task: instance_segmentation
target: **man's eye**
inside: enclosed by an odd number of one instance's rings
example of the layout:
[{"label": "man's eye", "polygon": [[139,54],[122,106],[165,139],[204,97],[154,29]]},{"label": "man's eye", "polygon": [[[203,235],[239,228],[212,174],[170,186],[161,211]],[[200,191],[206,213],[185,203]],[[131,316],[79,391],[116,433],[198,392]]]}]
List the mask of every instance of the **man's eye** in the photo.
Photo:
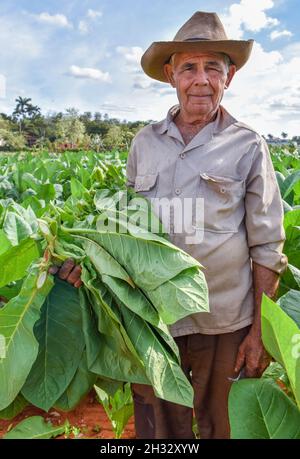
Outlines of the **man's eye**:
[{"label": "man's eye", "polygon": [[221,72],[222,71],[218,68],[214,67],[208,67],[208,70],[211,71]]}]

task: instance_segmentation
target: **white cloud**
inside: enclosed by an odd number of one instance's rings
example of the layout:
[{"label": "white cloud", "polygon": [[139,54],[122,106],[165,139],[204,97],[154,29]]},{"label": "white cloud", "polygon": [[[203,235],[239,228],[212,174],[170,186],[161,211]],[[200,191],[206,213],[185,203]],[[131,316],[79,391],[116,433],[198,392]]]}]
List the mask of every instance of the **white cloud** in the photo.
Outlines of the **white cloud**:
[{"label": "white cloud", "polygon": [[112,103],[106,102],[104,103],[99,105],[98,108],[107,112],[117,113],[121,112],[130,113],[135,111],[136,109],[136,107],[132,106],[125,106],[118,104],[119,105]]},{"label": "white cloud", "polygon": [[242,39],[245,30],[256,33],[266,28],[277,26],[279,23],[278,19],[270,17],[264,12],[274,7],[274,0],[241,0],[240,3],[235,3],[231,5],[226,13],[220,16],[226,31],[229,38],[236,39]]},{"label": "white cloud", "polygon": [[[283,52],[276,51],[266,52],[259,43],[255,43],[252,55],[249,62],[236,75],[224,99],[224,105],[235,116],[254,127],[258,132],[266,134],[270,132],[274,134],[278,135],[284,130],[294,135],[295,133],[296,120],[300,123],[300,57],[294,57],[286,60]],[[231,93],[232,97],[228,97]]]},{"label": "white cloud", "polygon": [[274,40],[283,37],[289,37],[293,36],[292,32],[285,30],[281,31],[275,30],[276,31],[272,31],[270,35],[271,40]]},{"label": "white cloud", "polygon": [[88,67],[84,68],[74,65],[72,65],[69,70],[69,75],[70,75],[77,78],[90,79],[96,80],[109,83],[111,80],[110,76],[108,72],[102,72],[101,70],[92,68],[88,68]]},{"label": "white cloud", "polygon": [[66,16],[62,14],[56,14],[52,15],[47,12],[44,12],[37,15],[33,15],[37,21],[38,20],[40,22],[59,27],[69,28],[73,26],[72,25],[68,20]]},{"label": "white cloud", "polygon": [[140,61],[143,51],[141,47],[127,47],[119,46],[115,49],[124,58],[127,69],[133,77],[132,89],[137,90],[141,90],[154,93],[158,93],[163,94],[165,91],[166,85],[158,81],[155,81],[147,76],[142,70],[140,66]]},{"label": "white cloud", "polygon": [[88,32],[89,29],[88,26],[87,22],[83,20],[81,20],[78,27],[80,32],[84,34]]},{"label": "white cloud", "polygon": [[285,59],[291,59],[294,57],[298,57],[300,54],[300,42],[295,42],[286,46],[282,49],[282,53]]},{"label": "white cloud", "polygon": [[89,9],[87,13],[87,17],[91,19],[95,19],[103,16],[103,13],[101,11],[97,11],[95,10]]},{"label": "white cloud", "polygon": [[124,57],[127,64],[131,65],[132,64],[140,64],[140,60],[142,56],[144,50],[140,47],[134,46],[136,47],[129,47],[117,46],[116,51]]},{"label": "white cloud", "polygon": [[260,43],[254,41],[252,53],[248,62],[244,68],[239,72],[245,74],[243,73],[251,74],[253,78],[261,75],[265,75],[269,72],[275,70],[279,64],[283,62],[283,58],[282,54],[278,51],[274,50],[275,51],[266,52]]},{"label": "white cloud", "polygon": [[93,9],[88,9],[88,10],[84,18],[85,19],[80,20],[78,27],[79,31],[83,34],[89,33],[91,22],[95,22],[97,19],[102,17],[103,15],[104,14],[100,11],[92,10]]}]

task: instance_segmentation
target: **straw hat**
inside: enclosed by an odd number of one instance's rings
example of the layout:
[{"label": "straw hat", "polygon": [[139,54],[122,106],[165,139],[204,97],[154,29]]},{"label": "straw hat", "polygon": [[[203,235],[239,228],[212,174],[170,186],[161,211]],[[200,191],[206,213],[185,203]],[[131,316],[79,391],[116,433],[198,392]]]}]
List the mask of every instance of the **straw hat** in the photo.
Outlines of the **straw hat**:
[{"label": "straw hat", "polygon": [[249,59],[253,44],[253,40],[229,40],[220,19],[216,13],[196,12],[180,29],[175,36],[173,41],[161,42],[154,42],[146,51],[143,55],[141,60],[141,64],[144,71],[150,77],[160,81],[167,82],[167,80],[163,70],[164,64],[168,62],[172,54],[176,53],[197,52],[215,52],[227,54],[236,66],[238,71]]}]

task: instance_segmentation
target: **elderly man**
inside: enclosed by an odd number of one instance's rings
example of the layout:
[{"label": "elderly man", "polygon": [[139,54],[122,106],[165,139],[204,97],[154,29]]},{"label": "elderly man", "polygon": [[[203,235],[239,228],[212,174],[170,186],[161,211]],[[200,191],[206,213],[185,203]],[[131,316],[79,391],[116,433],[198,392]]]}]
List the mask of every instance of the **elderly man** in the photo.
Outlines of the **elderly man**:
[{"label": "elderly man", "polygon": [[[247,377],[260,377],[270,361],[261,341],[260,306],[263,291],[272,298],[276,294],[280,275],[288,264],[282,250],[284,240],[283,217],[280,195],[267,146],[263,138],[252,128],[236,120],[220,105],[224,92],[229,86],[235,74],[248,60],[253,42],[228,40],[221,22],[215,13],[196,12],[179,30],[172,42],[154,42],[142,57],[142,66],[146,74],[157,80],[170,83],[176,89],[179,104],[171,108],[163,121],[146,126],[134,139],[127,163],[127,184],[148,198],[204,198],[204,236],[202,242],[187,244],[184,232],[176,234],[172,219],[163,214],[163,220],[169,219],[170,240],[201,262],[208,283],[211,312],[192,315],[171,326],[170,330],[179,348],[183,368],[194,388],[194,410],[201,438],[229,438],[230,434],[227,405],[231,381],[242,372]],[[192,409],[157,399],[150,386],[132,384],[135,409],[136,430],[138,438],[192,438]],[[191,219],[195,227],[201,223],[193,213]]]},{"label": "elderly man", "polygon": [[[283,216],[280,195],[267,146],[263,138],[250,127],[236,120],[220,105],[224,92],[229,86],[235,74],[248,60],[253,42],[228,40],[221,22],[215,13],[196,12],[181,28],[172,42],[154,42],[142,57],[142,67],[150,77],[170,84],[176,88],[179,104],[170,109],[165,120],[145,127],[135,137],[128,159],[127,168],[128,185],[149,199],[164,198],[174,203],[174,198],[204,199],[204,222],[193,206],[189,217],[194,228],[202,227],[203,239],[187,238],[184,232],[175,231],[176,206],[171,203],[169,215],[163,212],[162,220],[168,224],[171,241],[189,253],[201,262],[208,283],[211,312],[192,315],[172,325],[170,330],[179,348],[182,366],[194,389],[194,410],[201,438],[229,438],[228,396],[232,380],[242,374],[246,377],[259,377],[270,362],[261,340],[260,306],[262,293],[274,298],[278,286],[279,276],[286,268],[287,260],[282,251],[284,241]],[[156,398],[151,386],[132,384],[137,438],[193,438],[192,425],[192,409]],[[60,270],[60,276],[77,287],[81,285],[80,268],[68,260]]]}]

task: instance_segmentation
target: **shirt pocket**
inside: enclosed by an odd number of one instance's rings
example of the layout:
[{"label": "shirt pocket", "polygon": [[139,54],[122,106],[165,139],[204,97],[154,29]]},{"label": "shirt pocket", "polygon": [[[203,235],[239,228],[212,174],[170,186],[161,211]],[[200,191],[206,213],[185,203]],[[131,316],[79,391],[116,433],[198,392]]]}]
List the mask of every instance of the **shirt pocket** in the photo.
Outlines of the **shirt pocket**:
[{"label": "shirt pocket", "polygon": [[154,174],[138,175],[137,175],[135,179],[135,183],[134,187],[135,191],[141,194],[146,197],[153,198],[156,196],[157,192],[158,173],[152,173]]},{"label": "shirt pocket", "polygon": [[240,224],[244,216],[244,207],[245,185],[244,180],[240,180],[229,177],[219,176],[208,173],[200,173],[200,177],[199,192],[197,196],[204,199],[204,231],[224,233],[233,233],[237,232]]}]

